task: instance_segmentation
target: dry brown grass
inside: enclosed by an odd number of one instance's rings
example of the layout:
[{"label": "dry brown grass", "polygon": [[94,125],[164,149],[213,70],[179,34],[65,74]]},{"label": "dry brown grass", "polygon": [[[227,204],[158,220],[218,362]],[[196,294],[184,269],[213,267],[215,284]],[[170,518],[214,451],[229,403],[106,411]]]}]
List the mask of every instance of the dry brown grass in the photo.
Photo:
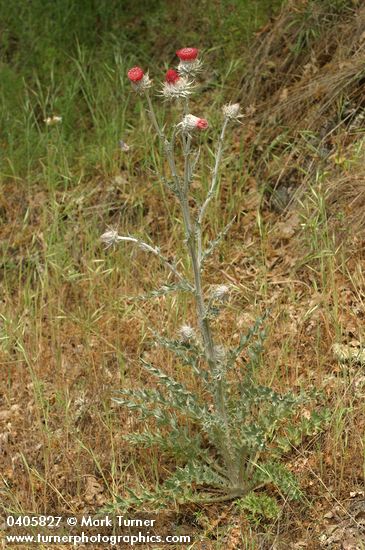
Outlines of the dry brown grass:
[{"label": "dry brown grass", "polygon": [[319,166],[322,170],[333,169],[333,162],[351,144],[360,142],[356,132],[363,127],[365,39],[365,8],[359,3],[348,3],[348,9],[340,14],[331,13],[327,3],[304,2],[291,2],[276,19],[258,34],[251,63],[242,83],[241,99],[247,108],[249,129],[246,133],[248,143],[254,146],[253,169],[258,179],[271,196],[269,203],[280,210],[292,204],[293,195],[298,198],[314,177]]}]

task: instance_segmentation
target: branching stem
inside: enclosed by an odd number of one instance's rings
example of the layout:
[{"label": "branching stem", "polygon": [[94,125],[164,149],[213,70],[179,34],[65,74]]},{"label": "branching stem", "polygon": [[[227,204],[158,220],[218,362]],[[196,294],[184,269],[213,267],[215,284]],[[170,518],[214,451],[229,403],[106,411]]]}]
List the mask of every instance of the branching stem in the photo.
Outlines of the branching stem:
[{"label": "branching stem", "polygon": [[124,241],[134,243],[138,245],[140,249],[153,254],[159,258],[168,268],[180,281],[184,281],[184,277],[180,274],[174,265],[165,258],[157,247],[154,247],[135,237],[126,236],[122,236],[118,235],[116,238],[116,241],[120,242]]}]

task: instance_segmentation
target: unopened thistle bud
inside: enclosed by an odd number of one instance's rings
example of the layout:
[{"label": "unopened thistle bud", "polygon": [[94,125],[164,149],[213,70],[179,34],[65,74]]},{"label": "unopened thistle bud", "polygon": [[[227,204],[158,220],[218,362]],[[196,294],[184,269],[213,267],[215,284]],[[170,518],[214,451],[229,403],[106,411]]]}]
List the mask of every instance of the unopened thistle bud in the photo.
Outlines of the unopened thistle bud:
[{"label": "unopened thistle bud", "polygon": [[125,142],[123,140],[119,140],[119,146],[121,150],[121,151],[126,152],[128,152],[130,150],[130,146]]},{"label": "unopened thistle bud", "polygon": [[169,69],[166,74],[164,84],[161,92],[164,97],[168,99],[179,98],[184,98],[191,94],[191,84],[186,77],[182,77],[178,72],[173,69]]},{"label": "unopened thistle bud", "polygon": [[224,302],[228,301],[230,290],[229,286],[225,285],[218,285],[212,289],[211,295],[211,299],[214,300]]},{"label": "unopened thistle bud", "polygon": [[47,117],[44,121],[47,126],[53,126],[59,124],[61,121],[62,123],[62,117],[58,116],[54,116],[50,117]]},{"label": "unopened thistle bud", "polygon": [[141,67],[136,66],[128,70],[127,76],[131,83],[134,90],[139,93],[143,93],[146,89],[150,87],[152,83],[148,75],[149,74],[145,74]]},{"label": "unopened thistle bud", "polygon": [[201,62],[197,59],[199,51],[197,48],[187,47],[189,48],[183,48],[177,51],[176,54],[180,60],[178,67],[179,73],[185,75],[193,75],[198,72],[201,66]]},{"label": "unopened thistle bud", "polygon": [[184,133],[185,132],[189,132],[197,129],[199,130],[203,130],[207,129],[209,125],[207,120],[202,118],[197,117],[191,114],[187,114],[183,119],[178,125]]},{"label": "unopened thistle bud", "polygon": [[239,114],[240,107],[239,103],[234,103],[236,104],[230,104],[224,105],[222,109],[224,117],[229,119],[231,120],[240,118],[242,115]]},{"label": "unopened thistle bud", "polygon": [[185,343],[191,342],[191,341],[195,339],[196,335],[194,330],[191,326],[187,325],[182,325],[179,330],[179,336],[181,341]]},{"label": "unopened thistle bud", "polygon": [[108,248],[118,243],[119,239],[119,236],[117,231],[112,229],[107,231],[100,237],[100,238],[103,243],[105,243],[106,247],[107,248]]}]

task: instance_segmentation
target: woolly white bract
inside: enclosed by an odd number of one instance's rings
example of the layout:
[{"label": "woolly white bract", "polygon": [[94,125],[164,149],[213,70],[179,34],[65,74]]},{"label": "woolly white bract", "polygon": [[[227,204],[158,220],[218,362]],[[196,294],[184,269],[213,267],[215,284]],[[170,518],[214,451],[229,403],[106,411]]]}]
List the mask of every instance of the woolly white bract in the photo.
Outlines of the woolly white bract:
[{"label": "woolly white bract", "polygon": [[161,91],[161,95],[167,99],[171,99],[186,98],[191,95],[193,86],[191,81],[184,77],[180,77],[176,82],[172,83],[166,82],[164,83]]},{"label": "woolly white bract", "polygon": [[223,113],[224,116],[231,120],[239,118],[243,115],[238,114],[240,113],[240,107],[239,103],[234,103],[236,104],[230,104],[224,105],[222,109]]}]

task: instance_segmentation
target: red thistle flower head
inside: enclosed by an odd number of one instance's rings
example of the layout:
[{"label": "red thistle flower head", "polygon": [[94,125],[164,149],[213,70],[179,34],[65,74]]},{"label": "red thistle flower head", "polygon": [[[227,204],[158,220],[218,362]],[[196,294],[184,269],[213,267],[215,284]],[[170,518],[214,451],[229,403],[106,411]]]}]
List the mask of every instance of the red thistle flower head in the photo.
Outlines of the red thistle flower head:
[{"label": "red thistle flower head", "polygon": [[207,129],[209,124],[207,120],[200,117],[196,123],[196,127],[199,129]]},{"label": "red thistle flower head", "polygon": [[132,68],[128,71],[127,75],[130,81],[134,83],[139,82],[144,76],[144,74],[143,69],[137,66]]},{"label": "red thistle flower head", "polygon": [[177,51],[176,54],[179,58],[180,60],[185,61],[193,61],[197,58],[199,51],[197,48],[193,48],[189,47],[187,48],[183,48]]},{"label": "red thistle flower head", "polygon": [[176,84],[180,79],[181,78],[177,71],[176,71],[173,69],[169,69],[166,73],[165,77],[165,81],[169,84]]}]

